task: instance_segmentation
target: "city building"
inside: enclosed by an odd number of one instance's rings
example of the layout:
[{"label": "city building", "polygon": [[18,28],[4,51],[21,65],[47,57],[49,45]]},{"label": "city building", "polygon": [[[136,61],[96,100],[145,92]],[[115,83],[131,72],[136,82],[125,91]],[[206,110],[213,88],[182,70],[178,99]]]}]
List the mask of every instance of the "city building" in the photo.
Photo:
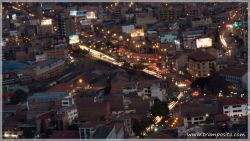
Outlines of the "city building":
[{"label": "city building", "polygon": [[166,21],[171,23],[176,21],[177,19],[178,21],[179,16],[180,18],[182,13],[183,7],[179,5],[169,4],[166,5],[162,4],[163,5],[158,8],[155,9],[157,9],[156,14],[157,12],[157,16],[159,19],[160,20]]},{"label": "city building", "polygon": [[181,118],[183,118],[184,127],[188,127],[194,125],[201,125],[206,123],[206,120],[209,116],[218,114],[219,112],[218,102],[216,101],[209,100],[205,100],[199,99],[201,100],[198,100],[181,104],[180,108],[180,112]]},{"label": "city building", "polygon": [[49,59],[42,62],[38,63],[34,69],[35,77],[34,79],[37,80],[42,80],[51,78],[62,75],[64,68],[65,63],[65,59],[58,58],[60,59]]},{"label": "city building", "polygon": [[204,34],[204,30],[193,30],[189,31],[184,31],[182,37],[183,35],[183,45],[184,49],[196,49],[197,47],[196,43],[196,39],[197,39],[203,36]]},{"label": "city building", "polygon": [[[68,126],[72,125],[75,120],[77,119],[78,115],[78,114],[77,110],[75,106],[72,106],[68,107],[63,107],[57,111],[56,115],[57,127],[58,130],[64,130],[68,128]],[[65,102],[62,102],[62,106],[64,106],[63,103]]]},{"label": "city building", "polygon": [[27,105],[28,107],[27,116],[27,120],[34,121],[37,115],[42,114],[42,113],[50,111],[50,110],[62,107],[62,100],[69,95],[65,92],[44,92],[42,93],[35,93],[31,96],[28,97]]},{"label": "city building", "polygon": [[195,17],[197,18],[190,18],[189,21],[190,19],[190,24],[192,28],[204,27],[212,25],[212,19],[209,17],[203,17],[199,18]]},{"label": "city building", "polygon": [[225,114],[229,116],[230,117],[236,117],[247,116],[248,111],[247,106],[247,99],[238,97],[230,97],[228,98],[223,98],[220,100],[222,104],[223,110],[223,114]]},{"label": "city building", "polygon": [[231,83],[234,87],[236,91],[244,91],[242,90],[247,89],[248,84],[247,77],[248,79],[248,74],[247,67],[238,67],[240,68],[234,67],[230,67],[226,68],[220,71],[220,76],[222,76],[227,81]]},{"label": "city building", "polygon": [[46,59],[54,59],[63,58],[67,58],[64,56],[67,56],[67,44],[63,43],[65,44],[59,44],[54,46],[54,47],[44,51],[44,52],[46,55]]},{"label": "city building", "polygon": [[82,125],[79,129],[80,139],[123,139],[124,137],[124,133],[123,124],[119,122],[113,121],[115,122],[101,123],[97,123],[99,122],[93,123],[87,123]]},{"label": "city building", "polygon": [[206,10],[205,8],[205,4],[203,3],[184,3],[184,10],[186,14],[186,16],[190,16],[197,17],[204,15],[204,11]]},{"label": "city building", "polygon": [[187,70],[190,75],[195,78],[201,77],[205,77],[210,76],[211,73],[216,70],[216,62],[215,60],[216,58],[210,54],[206,52],[201,50],[197,50],[189,55],[188,58],[187,66]]},{"label": "city building", "polygon": [[172,66],[173,70],[178,71],[176,72],[183,71],[185,66],[187,65],[187,61],[188,57],[186,54],[182,53],[178,53],[171,58],[172,62]]},{"label": "city building", "polygon": [[70,35],[75,35],[77,31],[76,26],[77,28],[76,23],[77,25],[76,20],[76,18],[75,17],[71,17],[66,14],[62,13],[60,14],[58,14],[57,17],[58,31],[59,35],[65,37],[65,36],[68,37]]}]

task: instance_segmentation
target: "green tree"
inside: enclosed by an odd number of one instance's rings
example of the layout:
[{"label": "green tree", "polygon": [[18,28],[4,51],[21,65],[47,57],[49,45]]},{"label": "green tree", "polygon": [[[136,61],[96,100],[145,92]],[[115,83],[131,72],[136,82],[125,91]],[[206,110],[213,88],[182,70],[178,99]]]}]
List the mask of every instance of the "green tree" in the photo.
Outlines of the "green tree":
[{"label": "green tree", "polygon": [[132,122],[132,127],[133,131],[137,137],[138,136],[141,137],[141,133],[143,132],[143,128],[139,120],[137,119],[133,119]]},{"label": "green tree", "polygon": [[32,130],[32,128],[24,128],[23,131],[23,138],[29,138],[27,139],[34,138],[35,134],[35,132],[36,131]]},{"label": "green tree", "polygon": [[219,93],[222,89],[224,95],[225,94],[229,94],[229,90],[228,87],[229,83],[223,78],[218,75],[219,74],[215,74],[209,77],[208,78],[207,85],[206,83],[206,88],[211,92],[215,94]]},{"label": "green tree", "polygon": [[140,136],[138,137],[143,138],[143,135],[142,134],[146,129],[152,122],[152,118],[150,118],[144,117],[146,118],[142,118],[141,120],[136,119],[132,119],[132,128],[136,136]]},{"label": "green tree", "polygon": [[68,125],[68,130],[78,130],[79,129],[77,124],[73,124],[69,126]]},{"label": "green tree", "polygon": [[164,101],[163,102],[158,99],[155,99],[154,104],[151,108],[150,110],[153,117],[158,116],[162,116],[167,117],[169,114],[168,102]]},{"label": "green tree", "polygon": [[10,100],[11,104],[18,104],[19,102],[23,102],[27,101],[28,94],[24,91],[20,89],[18,90],[14,93],[14,98],[13,96]]}]

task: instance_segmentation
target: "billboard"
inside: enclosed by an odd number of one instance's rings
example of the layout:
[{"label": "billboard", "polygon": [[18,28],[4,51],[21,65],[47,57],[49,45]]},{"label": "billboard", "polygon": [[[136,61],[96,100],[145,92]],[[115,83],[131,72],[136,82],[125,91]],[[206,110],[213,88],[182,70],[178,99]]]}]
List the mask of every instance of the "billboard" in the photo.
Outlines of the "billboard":
[{"label": "billboard", "polygon": [[160,38],[161,43],[170,43],[168,42],[173,43],[174,43],[175,39],[177,39],[177,34],[162,34],[161,33]]},{"label": "billboard", "polygon": [[77,16],[77,10],[70,10],[70,16]]},{"label": "billboard", "polygon": [[208,37],[206,38],[202,38],[196,39],[196,46],[197,48],[201,48],[212,47],[212,39]]},{"label": "billboard", "polygon": [[69,44],[74,44],[79,43],[79,35],[70,35],[69,38]]},{"label": "billboard", "polygon": [[93,11],[89,11],[91,12],[87,12],[86,18],[89,19],[96,19],[97,17],[96,18],[96,13]]},{"label": "billboard", "polygon": [[16,14],[12,14],[11,18],[12,16],[12,20],[17,20],[17,18]]},{"label": "billboard", "polygon": [[80,10],[82,11],[77,11],[77,16],[80,17],[86,17],[87,13],[87,11],[85,10]]},{"label": "billboard", "polygon": [[42,26],[47,25],[52,25],[52,19],[45,19],[41,20],[41,25],[44,25]]},{"label": "billboard", "polygon": [[144,30],[142,29],[134,29],[131,33],[131,37],[139,37],[144,36]]}]

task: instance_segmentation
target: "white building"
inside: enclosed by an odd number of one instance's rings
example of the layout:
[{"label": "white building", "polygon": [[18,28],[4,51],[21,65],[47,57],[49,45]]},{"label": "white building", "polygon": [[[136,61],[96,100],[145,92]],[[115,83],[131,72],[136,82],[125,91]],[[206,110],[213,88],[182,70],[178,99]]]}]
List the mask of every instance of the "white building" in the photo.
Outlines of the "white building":
[{"label": "white building", "polygon": [[203,26],[207,26],[212,24],[212,20],[209,16],[209,18],[205,17],[207,18],[200,18],[192,19],[191,24],[192,24],[192,28],[200,27]]},{"label": "white building", "polygon": [[73,105],[75,105],[74,99],[70,96],[68,96],[66,97],[61,100],[62,104],[62,107],[69,107]]},{"label": "white building", "polygon": [[161,87],[161,83],[157,83],[155,84],[154,84],[150,87],[151,91],[151,97],[155,97],[159,99],[161,101],[163,101],[163,97],[166,93],[166,89],[164,89]]},{"label": "white building", "polygon": [[77,107],[71,106],[73,107],[64,107],[59,110],[58,110],[57,114],[59,115],[63,115],[67,118],[66,119],[68,125],[72,125],[73,121],[78,117],[78,112],[76,108]]},{"label": "white building", "polygon": [[235,97],[233,98],[229,97],[231,98],[226,98],[222,100],[223,106],[223,113],[229,116],[230,117],[246,116],[247,114],[247,100],[243,98],[235,98]]},{"label": "white building", "polygon": [[166,86],[161,83],[161,82],[153,81],[143,86],[139,86],[138,88],[137,95],[142,97],[144,99],[149,99],[151,97],[157,98],[162,101],[163,101],[164,97],[165,95],[166,97],[166,88],[163,86]]},{"label": "white building", "polygon": [[134,92],[137,92],[137,87],[123,87],[122,89],[122,93],[127,94]]},{"label": "white building", "polygon": [[46,54],[42,52],[39,52],[35,54],[36,63],[37,62],[46,60]]},{"label": "white building", "polygon": [[211,115],[217,114],[219,110],[218,109],[218,105],[217,101],[211,101],[200,99],[201,100],[192,101],[194,102],[189,102],[182,104],[180,108],[181,116],[183,119],[184,127],[188,127],[192,125],[200,125],[205,124],[206,119]]}]

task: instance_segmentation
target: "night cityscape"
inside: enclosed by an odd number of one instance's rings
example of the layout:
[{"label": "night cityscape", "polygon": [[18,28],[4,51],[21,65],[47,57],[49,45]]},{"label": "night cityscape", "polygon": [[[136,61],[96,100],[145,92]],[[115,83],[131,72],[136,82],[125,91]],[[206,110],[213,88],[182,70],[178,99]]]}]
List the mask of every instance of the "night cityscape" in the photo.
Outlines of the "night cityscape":
[{"label": "night cityscape", "polygon": [[151,3],[121,2],[108,2],[104,3],[92,2],[45,3],[41,2],[4,2],[2,6],[2,125],[2,138],[7,139],[248,139],[248,133],[248,14],[248,2],[221,2],[213,3],[177,2],[165,3],[155,2]]}]

